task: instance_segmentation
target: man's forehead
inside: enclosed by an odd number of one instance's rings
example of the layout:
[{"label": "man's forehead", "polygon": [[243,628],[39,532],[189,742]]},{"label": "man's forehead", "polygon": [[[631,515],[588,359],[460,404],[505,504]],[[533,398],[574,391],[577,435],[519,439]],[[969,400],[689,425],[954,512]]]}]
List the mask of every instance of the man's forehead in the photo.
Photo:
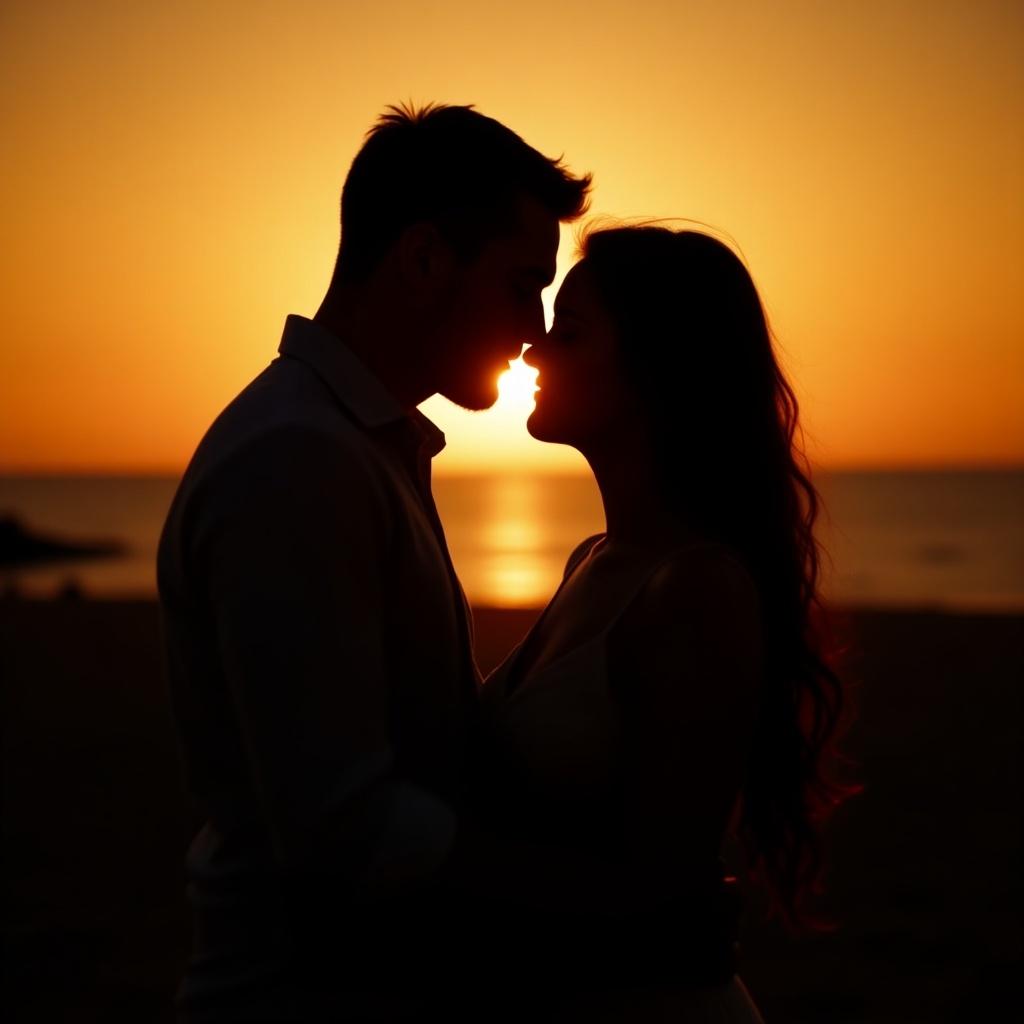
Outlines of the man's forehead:
[{"label": "man's forehead", "polygon": [[559,232],[559,220],[556,214],[534,197],[527,195],[519,196],[518,205],[520,222],[526,232],[546,240],[557,247]]},{"label": "man's forehead", "polygon": [[521,196],[518,201],[518,228],[514,236],[515,244],[520,256],[538,268],[545,271],[549,279],[554,276],[556,259],[559,241],[559,221],[557,216],[536,199],[530,196]]}]

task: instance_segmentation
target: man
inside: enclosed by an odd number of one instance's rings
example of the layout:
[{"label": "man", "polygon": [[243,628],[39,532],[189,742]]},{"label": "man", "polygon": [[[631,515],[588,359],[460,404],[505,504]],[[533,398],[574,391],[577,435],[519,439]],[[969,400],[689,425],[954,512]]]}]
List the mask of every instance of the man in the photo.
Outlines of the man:
[{"label": "man", "polygon": [[443,436],[415,407],[436,392],[471,410],[493,405],[498,373],[544,330],[540,293],[554,278],[559,224],[583,213],[590,183],[532,149],[507,128],[467,107],[431,106],[421,110],[391,108],[375,125],[351,167],[342,194],[341,245],[331,285],[314,319],[288,317],[278,357],[221,414],[202,440],[178,490],[161,539],[158,572],[171,689],[191,791],[209,820],[189,850],[187,869],[196,922],[195,949],[178,1001],[187,1020],[389,1019],[427,1013],[423,990],[442,985],[443,931],[431,923],[431,888],[453,848],[462,781],[460,761],[477,696],[469,617],[430,492],[430,459],[443,448]]}]

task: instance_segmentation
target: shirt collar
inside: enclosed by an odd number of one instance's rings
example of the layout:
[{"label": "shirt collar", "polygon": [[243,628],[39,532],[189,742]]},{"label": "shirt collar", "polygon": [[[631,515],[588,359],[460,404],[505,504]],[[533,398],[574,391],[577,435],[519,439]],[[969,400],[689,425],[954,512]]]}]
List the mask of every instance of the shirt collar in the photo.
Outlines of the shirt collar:
[{"label": "shirt collar", "polygon": [[404,422],[411,424],[422,438],[424,448],[432,458],[445,447],[445,436],[438,427],[417,409],[408,414],[372,372],[365,365],[336,335],[306,317],[291,314],[287,317],[279,349],[280,354],[295,358],[309,365],[328,386],[338,400],[365,428],[374,429]]}]

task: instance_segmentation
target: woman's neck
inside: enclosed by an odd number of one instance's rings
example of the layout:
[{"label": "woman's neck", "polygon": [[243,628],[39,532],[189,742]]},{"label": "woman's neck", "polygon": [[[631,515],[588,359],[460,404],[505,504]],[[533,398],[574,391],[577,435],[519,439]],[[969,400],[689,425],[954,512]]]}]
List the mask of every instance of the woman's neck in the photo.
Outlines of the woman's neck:
[{"label": "woman's neck", "polygon": [[654,550],[694,537],[695,533],[665,499],[654,456],[649,439],[620,435],[584,453],[593,471],[601,494],[605,514],[608,546]]}]

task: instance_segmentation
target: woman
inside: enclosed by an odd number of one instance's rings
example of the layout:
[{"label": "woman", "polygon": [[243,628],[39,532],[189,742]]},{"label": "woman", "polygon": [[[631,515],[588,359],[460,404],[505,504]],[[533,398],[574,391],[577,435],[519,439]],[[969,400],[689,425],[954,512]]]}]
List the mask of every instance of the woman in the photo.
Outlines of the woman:
[{"label": "woman", "polygon": [[702,233],[644,226],[595,231],[557,295],[553,328],[524,358],[539,371],[537,400],[527,428],[539,440],[575,446],[587,459],[600,486],[608,532],[582,542],[568,561],[562,584],[533,629],[483,685],[487,765],[481,783],[492,826],[538,852],[512,887],[503,956],[523,956],[522,976],[547,999],[548,1020],[760,1020],[734,970],[735,905],[719,859],[723,838],[733,827],[786,919],[800,922],[803,895],[819,871],[815,820],[841,793],[823,777],[823,760],[840,711],[840,689],[813,628],[818,559],[812,532],[817,498],[794,449],[797,403],[777,363],[758,294],[743,264],[724,244]]}]

